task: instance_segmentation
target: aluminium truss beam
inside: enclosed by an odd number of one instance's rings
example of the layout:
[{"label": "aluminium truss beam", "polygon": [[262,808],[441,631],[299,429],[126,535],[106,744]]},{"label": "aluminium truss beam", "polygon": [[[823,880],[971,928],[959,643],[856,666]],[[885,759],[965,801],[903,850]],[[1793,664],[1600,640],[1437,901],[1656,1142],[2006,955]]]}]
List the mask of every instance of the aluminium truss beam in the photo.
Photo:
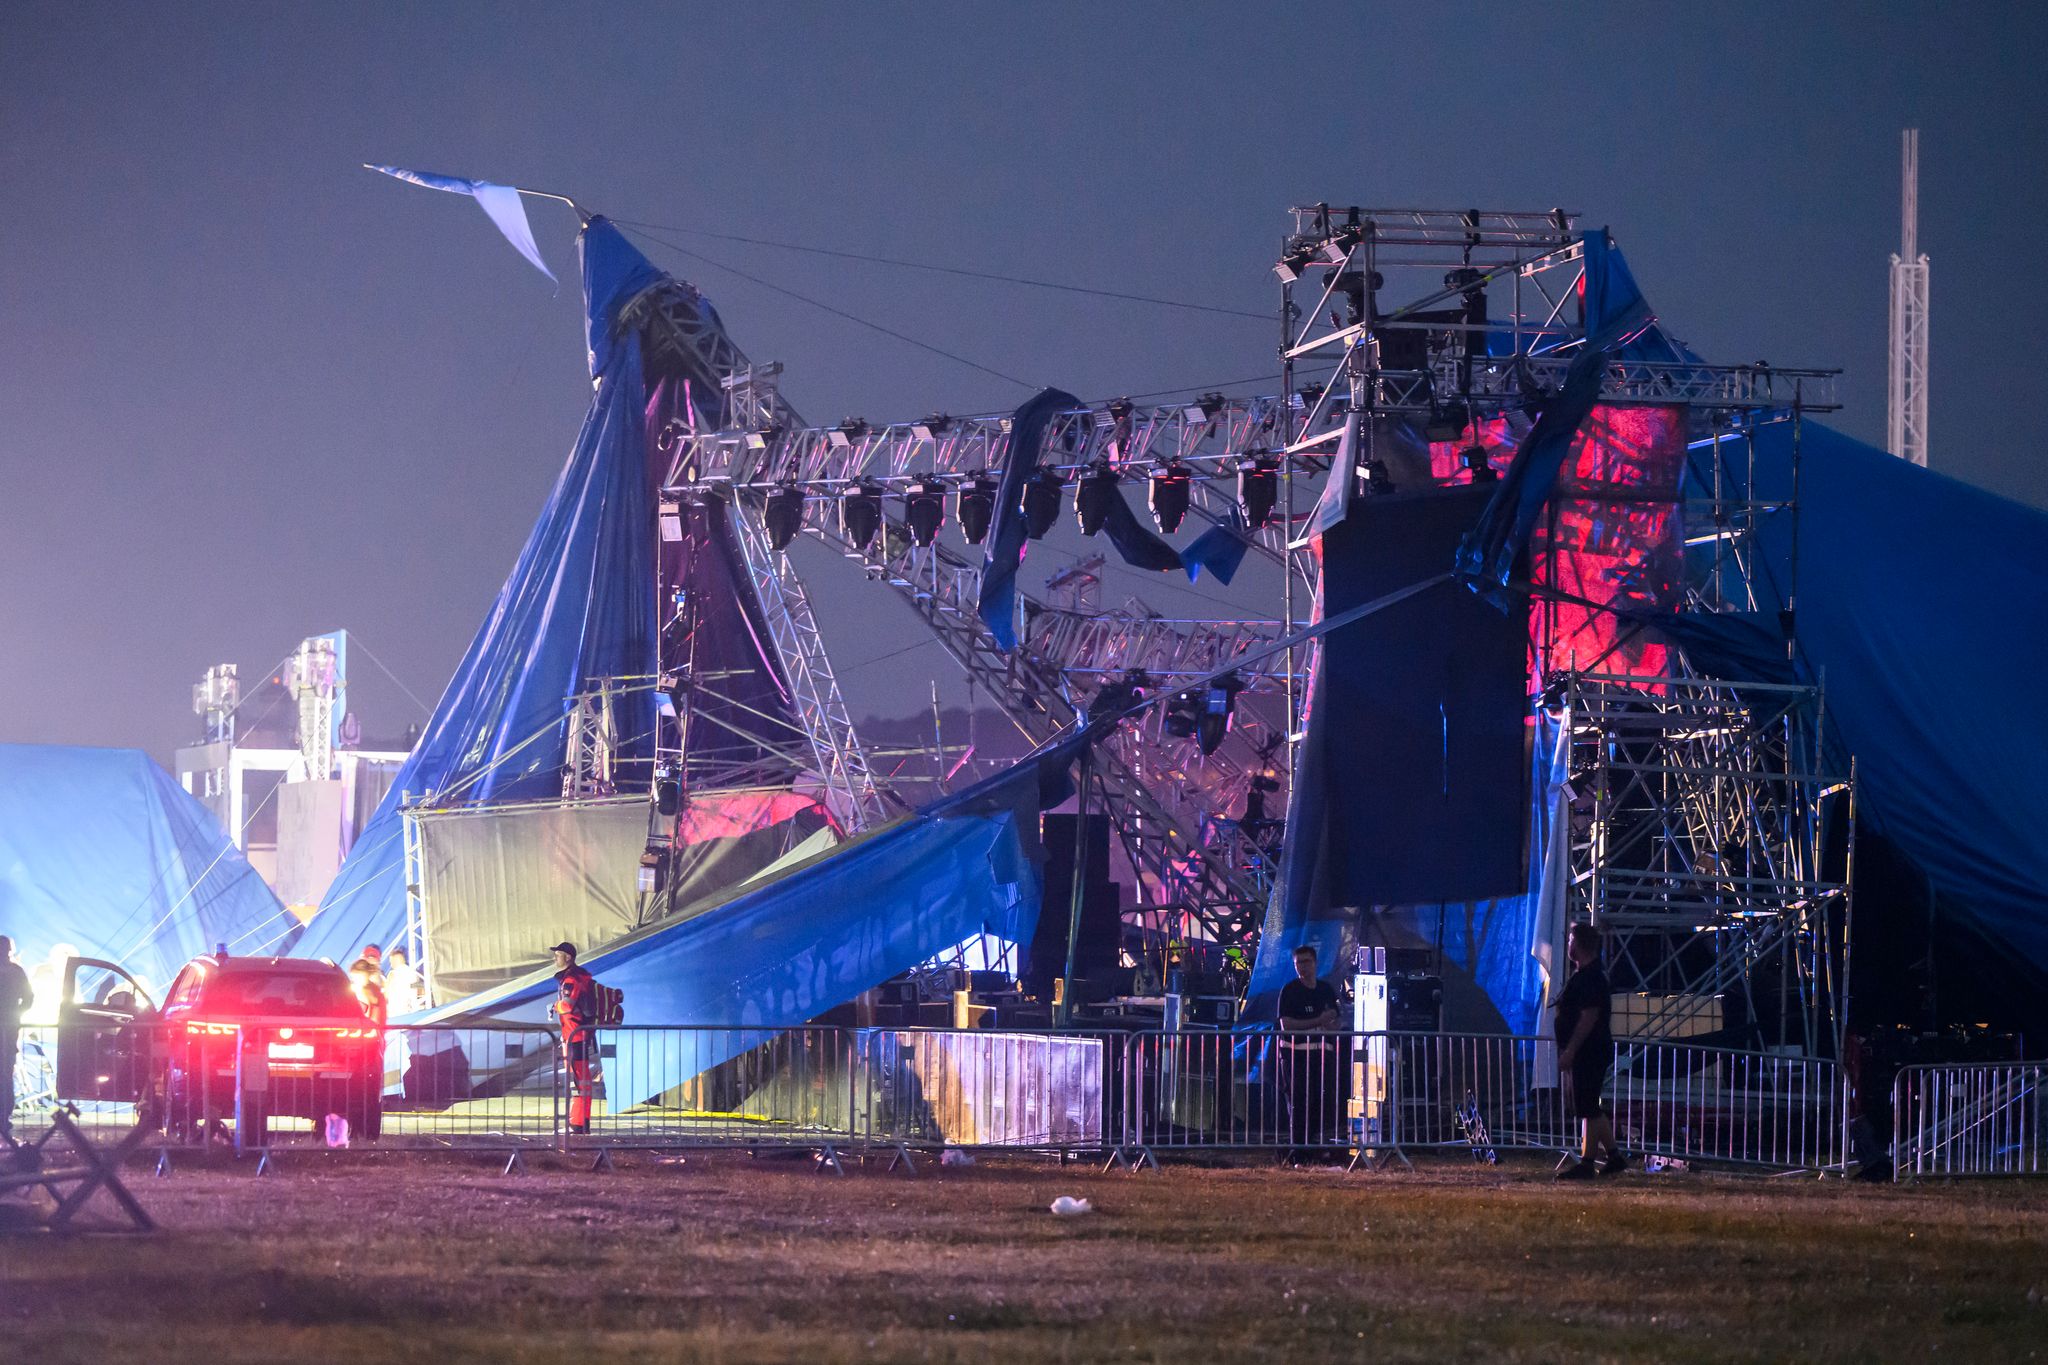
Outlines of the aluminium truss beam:
[{"label": "aluminium truss beam", "polygon": [[[737,515],[744,560],[794,696],[796,716],[805,731],[835,814],[856,831],[887,817],[887,807],[862,749],[800,577],[784,556],[771,551],[752,517]],[[800,419],[779,392],[779,366],[756,366],[732,341],[692,286],[671,280],[641,293],[621,310],[620,325],[641,329],[651,367],[683,374],[693,387],[691,410],[708,412],[718,424],[750,429],[800,425]]]}]

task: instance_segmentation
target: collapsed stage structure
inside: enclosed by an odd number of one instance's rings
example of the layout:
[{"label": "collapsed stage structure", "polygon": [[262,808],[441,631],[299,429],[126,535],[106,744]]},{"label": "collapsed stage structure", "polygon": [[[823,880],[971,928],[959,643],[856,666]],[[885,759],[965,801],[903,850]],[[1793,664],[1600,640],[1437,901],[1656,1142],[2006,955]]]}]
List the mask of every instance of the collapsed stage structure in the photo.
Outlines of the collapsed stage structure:
[{"label": "collapsed stage structure", "polygon": [[[561,935],[601,945],[593,965],[681,1020],[771,1026],[800,1022],[977,934],[1023,942],[1039,917],[1038,816],[1085,749],[1082,800],[1107,815],[1139,893],[1125,912],[1131,951],[1257,950],[1247,1004],[1256,1019],[1303,942],[1341,969],[1358,947],[1431,950],[1470,1018],[1529,1031],[1569,919],[1590,917],[1613,933],[1617,986],[1642,998],[1632,1032],[1720,1034],[1815,1054],[1835,1048],[1873,927],[1850,913],[1861,829],[1921,875],[1933,930],[1979,970],[2038,981],[2042,860],[2008,821],[2042,801],[2026,780],[2039,735],[1986,739],[2013,716],[1972,702],[1980,685],[1903,666],[1912,629],[2003,678],[2044,662],[2038,633],[2003,631],[1944,604],[1975,524],[1995,523],[2009,582],[2048,587],[2048,519],[1848,442],[1812,418],[1835,407],[1833,371],[1708,364],[1662,327],[1609,238],[1563,214],[1446,211],[1298,208],[1279,265],[1286,379],[1281,397],[1088,404],[1049,390],[1013,414],[808,427],[782,394],[779,367],[750,362],[699,291],[658,271],[604,218],[587,218],[581,239],[595,397],[580,440],[495,608],[296,952],[344,959],[366,941],[417,943],[444,1015],[537,1015],[545,996],[537,946]],[[824,541],[905,602],[1042,754],[994,786],[910,813],[865,757],[788,545],[800,533]],[[1068,501],[1130,565],[1229,577],[1247,555],[1280,569],[1276,609],[1238,621],[1184,621],[1017,591],[1017,562]],[[1945,568],[1906,582],[1889,531],[1917,518]],[[1319,637],[1313,623],[1420,584],[1416,596]],[[1928,773],[1966,752],[1976,798],[1957,803]],[[1921,740],[1895,730],[1916,696],[1951,702]],[[1883,990],[1932,975],[1917,958],[1891,967]],[[1157,535],[1127,505],[1132,486],[1145,488]],[[949,508],[970,549],[942,536]]]}]

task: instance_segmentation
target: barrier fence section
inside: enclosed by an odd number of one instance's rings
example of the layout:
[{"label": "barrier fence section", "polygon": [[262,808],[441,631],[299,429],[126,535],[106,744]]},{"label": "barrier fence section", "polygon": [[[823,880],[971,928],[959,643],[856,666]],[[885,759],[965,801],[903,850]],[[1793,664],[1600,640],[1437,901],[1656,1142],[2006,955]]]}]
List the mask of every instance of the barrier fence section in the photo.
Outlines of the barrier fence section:
[{"label": "barrier fence section", "polygon": [[1906,1065],[1896,1073],[1891,1094],[1893,1180],[1927,1176],[1952,1177],[2039,1175],[2048,1169],[2048,1135],[2044,1135],[2044,1121],[2048,1121],[2048,1061],[2031,1062]]},{"label": "barrier fence section", "polygon": [[[1119,1143],[1138,1153],[1180,1149],[1265,1149],[1303,1155],[1345,1153],[1381,1157],[1427,1148],[1461,1148],[1486,1161],[1509,1149],[1564,1151],[1578,1146],[1578,1130],[1549,1039],[1497,1035],[1430,1033],[1221,1034],[1155,1031],[1128,1036]],[[1787,1169],[1827,1169],[1840,1166],[1845,1145],[1845,1111],[1838,1069],[1829,1061],[1648,1041],[1623,1041],[1604,1092],[1623,1148],[1633,1154]]]},{"label": "barrier fence section", "polygon": [[[247,1020],[237,1025],[86,1024],[23,1029],[13,1069],[17,1134],[33,1137],[59,1097],[82,1098],[88,1124],[129,1127],[145,1094],[169,1144],[440,1149],[766,1147],[1108,1151],[1124,1155],[1196,1149],[1387,1157],[1413,1149],[1462,1149],[1489,1160],[1503,1150],[1572,1150],[1578,1140],[1549,1039],[1474,1034],[1148,1032],[1105,1034],[821,1026],[784,1029],[638,1026],[605,1030],[571,1054],[554,1031],[535,1027],[392,1027],[379,1034]],[[1839,1071],[1831,1061],[1624,1039],[1605,1090],[1622,1145],[1632,1153],[1786,1169],[1832,1169],[1844,1163],[1846,1114]],[[1898,1079],[1894,1109],[1901,1173],[1991,1174],[2042,1169],[2042,1063],[2006,1067],[1908,1068]]]}]

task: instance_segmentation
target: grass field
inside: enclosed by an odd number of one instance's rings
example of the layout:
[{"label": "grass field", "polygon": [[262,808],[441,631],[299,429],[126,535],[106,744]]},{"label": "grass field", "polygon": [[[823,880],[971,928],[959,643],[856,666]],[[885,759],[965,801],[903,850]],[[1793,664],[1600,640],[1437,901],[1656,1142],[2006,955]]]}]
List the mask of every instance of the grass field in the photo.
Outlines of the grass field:
[{"label": "grass field", "polygon": [[[1397,1175],[1176,1167],[1135,1176],[1023,1159],[886,1176],[876,1167],[835,1179],[796,1162],[699,1155],[680,1165],[634,1156],[606,1175],[536,1162],[532,1174],[507,1176],[459,1157],[307,1156],[265,1179],[225,1165],[135,1183],[163,1230],[154,1236],[0,1237],[0,1359],[27,1362],[775,1361],[920,1360],[946,1361],[1553,1360],[2026,1359],[2048,1350],[2048,1185],[2028,1183],[1896,1189],[1788,1178],[1633,1174],[1594,1184],[1553,1184],[1537,1162],[1490,1169],[1444,1163]],[[1062,1220],[1046,1208],[1062,1192],[1091,1199],[1095,1213]]]}]

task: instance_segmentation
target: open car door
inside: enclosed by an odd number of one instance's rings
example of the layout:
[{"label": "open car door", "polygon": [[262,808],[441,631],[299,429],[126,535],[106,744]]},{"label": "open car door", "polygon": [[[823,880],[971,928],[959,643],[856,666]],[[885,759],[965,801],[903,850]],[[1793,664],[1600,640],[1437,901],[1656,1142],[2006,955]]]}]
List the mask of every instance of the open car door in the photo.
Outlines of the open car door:
[{"label": "open car door", "polygon": [[70,958],[66,963],[58,1019],[56,1070],[56,1091],[59,1099],[140,1102],[147,1087],[151,1052],[149,1030],[157,1015],[156,1003],[133,977],[118,965],[90,958]]}]

